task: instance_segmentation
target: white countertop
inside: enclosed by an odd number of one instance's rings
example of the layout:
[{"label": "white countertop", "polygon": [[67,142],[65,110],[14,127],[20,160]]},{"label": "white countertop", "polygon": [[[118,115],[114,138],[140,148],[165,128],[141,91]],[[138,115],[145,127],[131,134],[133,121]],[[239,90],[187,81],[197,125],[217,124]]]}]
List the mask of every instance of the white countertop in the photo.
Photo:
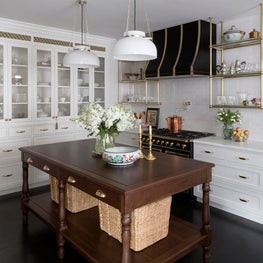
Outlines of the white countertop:
[{"label": "white countertop", "polygon": [[240,150],[244,150],[257,152],[263,154],[263,142],[261,141],[253,141],[248,139],[246,142],[237,142],[230,140],[226,140],[222,137],[214,136],[208,136],[210,137],[206,137],[194,140],[194,143],[208,144],[218,146],[226,146],[233,149]]}]

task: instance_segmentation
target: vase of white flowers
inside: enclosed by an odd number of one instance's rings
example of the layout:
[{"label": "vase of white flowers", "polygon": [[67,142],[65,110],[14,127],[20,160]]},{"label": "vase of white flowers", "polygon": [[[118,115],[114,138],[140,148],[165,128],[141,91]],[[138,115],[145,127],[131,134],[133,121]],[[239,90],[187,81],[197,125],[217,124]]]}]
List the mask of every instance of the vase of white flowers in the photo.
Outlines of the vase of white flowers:
[{"label": "vase of white flowers", "polygon": [[102,154],[105,148],[114,146],[114,137],[124,130],[134,128],[134,123],[135,119],[132,111],[119,104],[112,105],[112,106],[106,109],[102,107],[99,103],[91,102],[85,109],[81,110],[78,118],[74,119],[79,125],[85,128],[88,132],[87,136],[96,136],[96,140],[95,151],[98,154]]},{"label": "vase of white flowers", "polygon": [[220,110],[217,114],[217,120],[223,123],[224,124],[223,129],[224,138],[227,139],[231,140],[232,138],[233,128],[234,130],[233,124],[237,122],[241,122],[241,115],[239,111],[232,112],[229,108],[228,110],[221,109]]}]

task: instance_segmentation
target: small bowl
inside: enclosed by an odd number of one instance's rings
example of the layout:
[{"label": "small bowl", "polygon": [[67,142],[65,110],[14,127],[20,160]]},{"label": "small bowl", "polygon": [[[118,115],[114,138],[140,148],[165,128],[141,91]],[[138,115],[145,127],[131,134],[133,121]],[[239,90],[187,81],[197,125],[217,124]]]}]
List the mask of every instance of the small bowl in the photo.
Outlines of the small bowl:
[{"label": "small bowl", "polygon": [[242,40],[245,34],[245,32],[237,29],[235,26],[232,26],[229,30],[223,33],[225,43],[226,42],[233,42]]},{"label": "small bowl", "polygon": [[140,158],[140,150],[134,147],[118,146],[120,147],[113,147],[105,149],[102,156],[103,160],[112,165],[121,166],[130,165]]},{"label": "small bowl", "polygon": [[127,73],[125,74],[128,80],[137,80],[139,76],[139,74],[137,73]]}]

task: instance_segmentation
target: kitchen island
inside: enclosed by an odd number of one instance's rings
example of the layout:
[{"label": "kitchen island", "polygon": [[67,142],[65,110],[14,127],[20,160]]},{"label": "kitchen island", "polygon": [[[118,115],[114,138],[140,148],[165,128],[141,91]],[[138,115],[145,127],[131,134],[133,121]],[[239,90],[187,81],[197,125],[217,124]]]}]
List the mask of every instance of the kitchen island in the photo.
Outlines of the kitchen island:
[{"label": "kitchen island", "polygon": [[[23,168],[22,203],[23,223],[26,227],[28,223],[28,211],[32,212],[47,224],[57,234],[58,254],[59,259],[64,259],[64,243],[68,242],[90,262],[112,263],[123,262],[121,263],[174,262],[199,246],[203,246],[203,262],[210,262],[211,231],[210,224],[209,196],[212,165],[214,164],[155,152],[156,160],[150,161],[139,159],[133,165],[124,167],[115,167],[111,166],[101,159],[92,155],[96,140],[80,140],[68,142],[20,148]],[[130,237],[131,213],[135,209],[161,199],[183,191],[199,184],[203,185],[203,201],[202,226],[196,226],[171,215],[170,219],[168,236],[163,239],[139,252],[135,252],[130,249]],[[65,210],[65,187],[67,183],[72,185],[119,210],[121,214],[122,234],[122,243],[111,237],[100,229],[98,211],[97,207],[74,214]],[[59,200],[58,205],[50,199],[50,193],[30,197],[28,181],[29,177],[29,165],[37,168],[57,178],[58,182]]]}]

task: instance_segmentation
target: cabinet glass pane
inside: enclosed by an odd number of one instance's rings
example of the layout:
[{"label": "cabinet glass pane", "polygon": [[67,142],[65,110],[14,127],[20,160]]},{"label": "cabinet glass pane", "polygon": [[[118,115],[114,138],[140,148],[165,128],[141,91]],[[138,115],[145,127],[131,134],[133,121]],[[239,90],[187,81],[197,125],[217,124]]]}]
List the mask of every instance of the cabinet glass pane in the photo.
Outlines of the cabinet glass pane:
[{"label": "cabinet glass pane", "polygon": [[100,67],[95,69],[94,74],[94,97],[95,101],[99,102],[102,106],[104,106],[105,98],[105,76],[104,63],[105,59],[101,57],[99,58],[100,62]]},{"label": "cabinet glass pane", "polygon": [[4,108],[3,101],[4,95],[4,91],[3,78],[4,74],[3,57],[3,47],[4,46],[0,45],[0,119],[3,119],[3,114]]},{"label": "cabinet glass pane", "polygon": [[17,47],[12,47],[12,63],[11,67],[12,81],[12,118],[28,118],[28,50],[27,48]]},{"label": "cabinet glass pane", "polygon": [[86,108],[87,104],[90,100],[89,93],[89,84],[90,86],[89,80],[90,82],[89,73],[89,69],[79,69],[78,72],[77,87],[78,85],[78,114],[80,110]]},{"label": "cabinet glass pane", "polygon": [[71,106],[71,101],[70,74],[70,68],[66,67],[63,66],[63,58],[66,53],[63,53],[59,52],[57,56],[58,66],[57,71],[58,81],[57,85],[58,89],[57,91],[58,107],[58,116],[70,116],[71,114],[71,109],[70,104]]},{"label": "cabinet glass pane", "polygon": [[38,118],[49,117],[51,116],[51,108],[52,92],[51,94],[52,89],[51,82],[52,78],[51,69],[51,51],[41,50],[37,50],[37,104],[37,116]]}]

